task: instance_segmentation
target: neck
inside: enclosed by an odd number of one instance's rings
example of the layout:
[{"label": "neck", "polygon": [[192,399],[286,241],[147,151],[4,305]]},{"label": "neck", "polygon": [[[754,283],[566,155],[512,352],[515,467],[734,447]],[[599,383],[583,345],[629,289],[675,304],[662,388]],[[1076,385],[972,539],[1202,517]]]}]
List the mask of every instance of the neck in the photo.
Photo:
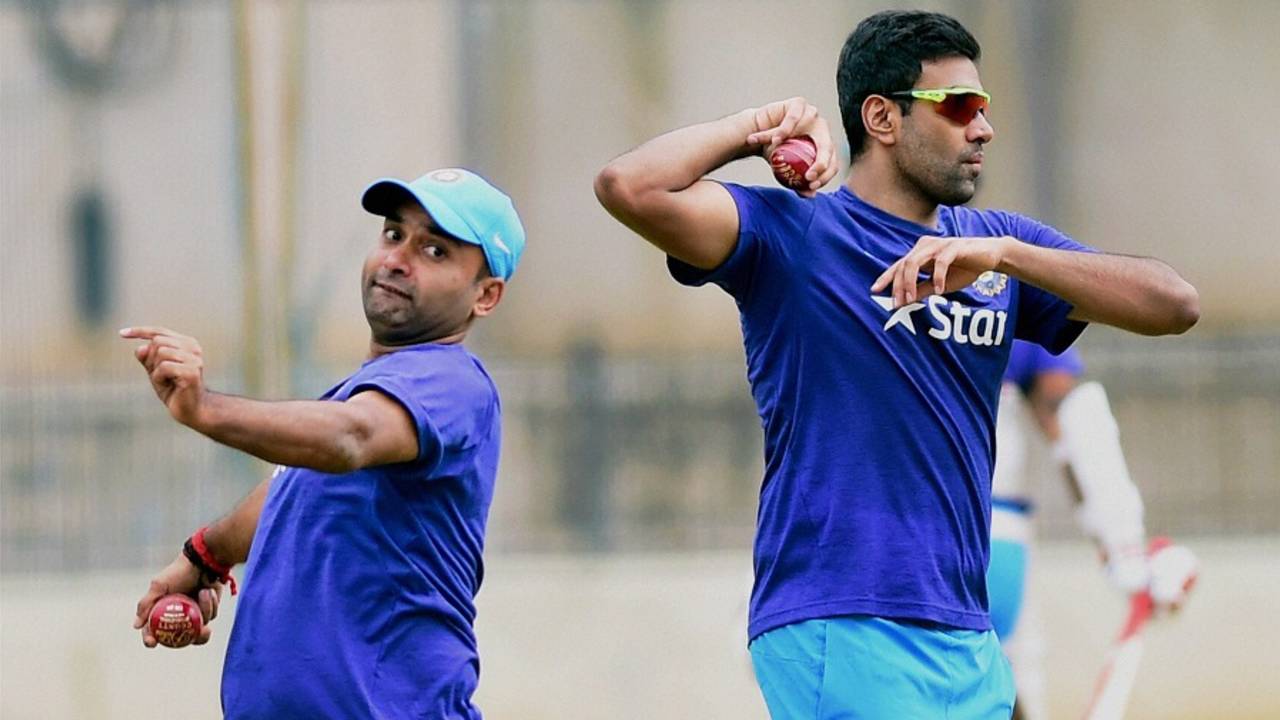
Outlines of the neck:
[{"label": "neck", "polygon": [[927,227],[937,227],[937,203],[922,196],[918,190],[890,165],[887,158],[870,158],[871,150],[852,164],[846,185],[851,192],[867,204],[896,216]]},{"label": "neck", "polygon": [[467,331],[464,329],[450,335],[406,343],[394,344],[389,344],[381,342],[376,338],[371,337],[369,354],[367,359],[371,360],[381,356],[389,354],[408,347],[425,344],[452,345],[462,343]]}]

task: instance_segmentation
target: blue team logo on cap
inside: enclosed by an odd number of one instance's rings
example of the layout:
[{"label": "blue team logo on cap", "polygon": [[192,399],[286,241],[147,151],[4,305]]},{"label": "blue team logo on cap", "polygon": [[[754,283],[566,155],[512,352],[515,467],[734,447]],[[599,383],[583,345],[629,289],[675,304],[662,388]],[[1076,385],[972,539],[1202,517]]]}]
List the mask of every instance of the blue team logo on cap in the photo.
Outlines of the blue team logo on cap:
[{"label": "blue team logo on cap", "polygon": [[985,271],[972,283],[972,287],[979,293],[987,297],[994,297],[1003,292],[1008,283],[1008,276],[1004,274],[993,271]]}]

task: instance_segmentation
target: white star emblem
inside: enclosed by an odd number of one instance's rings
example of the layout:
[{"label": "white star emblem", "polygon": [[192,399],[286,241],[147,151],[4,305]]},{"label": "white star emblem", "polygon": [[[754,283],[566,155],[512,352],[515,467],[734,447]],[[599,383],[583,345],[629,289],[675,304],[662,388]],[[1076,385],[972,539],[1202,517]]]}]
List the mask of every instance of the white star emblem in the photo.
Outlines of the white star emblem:
[{"label": "white star emblem", "polygon": [[903,325],[911,334],[915,335],[916,331],[911,317],[911,313],[924,307],[923,303],[911,303],[894,310],[893,305],[893,298],[888,296],[874,296],[870,297],[885,310],[892,313],[887,320],[883,328],[886,331],[898,324]]}]

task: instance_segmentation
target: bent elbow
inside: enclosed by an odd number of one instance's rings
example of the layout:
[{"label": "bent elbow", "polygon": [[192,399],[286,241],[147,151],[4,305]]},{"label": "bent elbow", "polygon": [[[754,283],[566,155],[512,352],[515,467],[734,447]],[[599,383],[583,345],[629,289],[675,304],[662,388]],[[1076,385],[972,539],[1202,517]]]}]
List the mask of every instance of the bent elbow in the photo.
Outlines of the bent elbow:
[{"label": "bent elbow", "polygon": [[603,168],[596,176],[593,183],[594,193],[599,203],[604,207],[611,210],[613,206],[617,204],[624,195],[624,183],[621,174],[612,163]]},{"label": "bent elbow", "polygon": [[605,166],[597,175],[593,184],[593,189],[597,199],[603,207],[616,217],[621,217],[631,214],[637,203],[637,194],[627,174],[618,167],[617,163],[613,162]]},{"label": "bent elbow", "polygon": [[329,474],[340,475],[359,470],[366,466],[359,445],[348,438],[342,438],[337,441],[310,465],[313,469]]},{"label": "bent elbow", "polygon": [[333,474],[345,474],[365,468],[371,464],[371,459],[367,450],[370,433],[358,423],[351,421],[338,435],[330,445],[323,461],[324,467],[318,469]]}]

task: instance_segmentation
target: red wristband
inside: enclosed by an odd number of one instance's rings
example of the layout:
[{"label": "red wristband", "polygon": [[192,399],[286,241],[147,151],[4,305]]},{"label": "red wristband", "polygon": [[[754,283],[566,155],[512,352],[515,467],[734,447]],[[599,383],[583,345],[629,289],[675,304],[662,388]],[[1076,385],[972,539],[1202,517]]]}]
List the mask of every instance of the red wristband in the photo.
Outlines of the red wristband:
[{"label": "red wristband", "polygon": [[191,537],[192,546],[202,562],[211,575],[216,576],[218,580],[229,584],[232,595],[236,595],[238,590],[235,580],[230,573],[232,567],[221,563],[209,551],[204,538],[207,526],[199,529]]}]

